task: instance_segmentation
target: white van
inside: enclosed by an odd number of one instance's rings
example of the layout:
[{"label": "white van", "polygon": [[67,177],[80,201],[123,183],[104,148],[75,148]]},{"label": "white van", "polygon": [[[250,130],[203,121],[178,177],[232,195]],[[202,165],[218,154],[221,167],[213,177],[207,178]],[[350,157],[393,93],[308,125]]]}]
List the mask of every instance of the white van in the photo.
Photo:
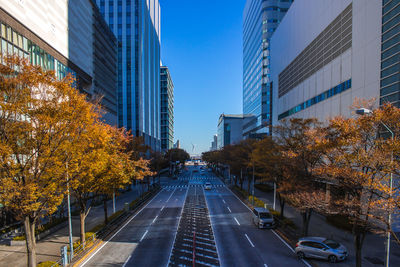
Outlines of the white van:
[{"label": "white van", "polygon": [[272,228],[275,226],[275,222],[272,214],[267,209],[258,207],[253,209],[253,221],[258,228]]}]

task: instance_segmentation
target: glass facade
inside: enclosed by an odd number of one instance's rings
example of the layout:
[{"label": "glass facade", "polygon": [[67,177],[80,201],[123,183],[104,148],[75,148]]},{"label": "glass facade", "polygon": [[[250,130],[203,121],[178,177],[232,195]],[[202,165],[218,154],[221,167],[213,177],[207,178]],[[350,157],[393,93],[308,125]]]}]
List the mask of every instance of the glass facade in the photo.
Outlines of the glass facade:
[{"label": "glass facade", "polygon": [[387,102],[392,103],[398,107],[400,107],[400,0],[382,0],[383,5],[382,10],[383,17],[382,18],[382,36],[381,59],[381,77],[380,104]]},{"label": "glass facade", "polygon": [[302,103],[278,115],[278,121],[294,114],[306,109],[316,104],[334,96],[343,92],[351,88],[352,84],[352,80],[350,79],[318,95],[313,97]]},{"label": "glass facade", "polygon": [[291,0],[247,0],[244,11],[243,28],[243,113],[255,116],[256,122],[253,129],[247,132],[248,135],[252,132],[263,133],[269,133],[271,128],[264,126],[271,123],[272,114],[272,86],[270,82],[270,48],[269,43],[273,33],[288,10],[293,1]]},{"label": "glass facade", "polygon": [[118,126],[127,128],[136,136],[143,136],[146,144],[150,146],[153,150],[160,150],[161,140],[160,117],[160,10],[158,0],[95,0],[98,6],[102,15],[117,38],[118,42],[118,76],[117,80]]},{"label": "glass facade", "polygon": [[71,69],[66,66],[49,54],[43,49],[9,26],[0,20],[0,50],[3,55],[11,54],[20,56],[21,57],[28,58],[31,64],[41,66],[45,70],[49,70],[54,71],[58,79],[63,79],[69,72],[76,78],[76,73]]},{"label": "glass facade", "polygon": [[162,66],[160,70],[160,82],[161,90],[160,88],[161,96],[161,147],[162,151],[166,151],[173,148],[174,130],[174,87],[170,73],[168,67]]}]

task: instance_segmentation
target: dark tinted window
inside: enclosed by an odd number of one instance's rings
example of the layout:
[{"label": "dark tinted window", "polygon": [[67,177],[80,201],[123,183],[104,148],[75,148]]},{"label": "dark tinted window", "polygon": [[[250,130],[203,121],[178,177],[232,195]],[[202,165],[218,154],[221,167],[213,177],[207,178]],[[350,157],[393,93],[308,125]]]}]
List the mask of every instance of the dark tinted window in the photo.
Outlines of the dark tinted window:
[{"label": "dark tinted window", "polygon": [[261,214],[260,212],[260,218],[263,219],[268,219],[272,218],[272,215],[271,214],[266,212],[262,212]]},{"label": "dark tinted window", "polygon": [[335,249],[339,247],[341,245],[335,241],[327,239],[327,241],[326,239],[323,243],[330,247],[331,248]]},{"label": "dark tinted window", "polygon": [[319,249],[322,249],[326,247],[322,244],[317,242],[309,242],[311,243],[311,247]]}]

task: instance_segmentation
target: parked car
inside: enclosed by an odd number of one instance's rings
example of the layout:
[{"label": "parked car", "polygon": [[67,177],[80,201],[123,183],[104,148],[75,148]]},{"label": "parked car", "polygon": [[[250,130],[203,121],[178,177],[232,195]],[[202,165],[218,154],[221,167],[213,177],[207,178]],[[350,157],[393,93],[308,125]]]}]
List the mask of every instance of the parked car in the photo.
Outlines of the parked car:
[{"label": "parked car", "polygon": [[295,251],[298,258],[302,259],[307,257],[312,258],[324,259],[328,260],[332,263],[339,261],[345,260],[348,256],[348,252],[346,247],[337,242],[333,240],[322,237],[303,237],[305,238],[300,238],[296,245]]},{"label": "parked car", "polygon": [[211,190],[211,183],[210,182],[206,182],[204,188],[206,190]]},{"label": "parked car", "polygon": [[253,221],[258,227],[259,228],[271,228],[275,226],[275,221],[273,215],[267,209],[258,207],[253,209]]}]

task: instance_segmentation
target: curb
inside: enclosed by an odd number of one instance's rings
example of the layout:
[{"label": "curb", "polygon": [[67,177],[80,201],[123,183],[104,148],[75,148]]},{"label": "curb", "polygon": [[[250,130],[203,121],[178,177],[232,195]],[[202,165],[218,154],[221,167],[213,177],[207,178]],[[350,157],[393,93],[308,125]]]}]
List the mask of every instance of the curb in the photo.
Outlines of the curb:
[{"label": "curb", "polygon": [[78,265],[82,263],[82,261],[84,261],[90,254],[91,256],[91,253],[99,247],[103,242],[104,241],[100,240],[97,245],[96,245],[92,248],[76,262],[72,264],[73,267],[80,266]]}]

